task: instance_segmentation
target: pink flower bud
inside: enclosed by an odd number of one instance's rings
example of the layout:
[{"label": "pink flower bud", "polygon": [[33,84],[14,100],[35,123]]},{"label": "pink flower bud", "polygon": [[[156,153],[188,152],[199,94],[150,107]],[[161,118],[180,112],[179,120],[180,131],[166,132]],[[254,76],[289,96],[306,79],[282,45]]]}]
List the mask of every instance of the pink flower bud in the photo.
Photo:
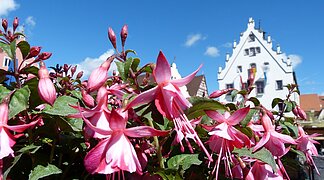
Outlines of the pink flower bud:
[{"label": "pink flower bud", "polygon": [[2,26],[5,32],[7,32],[8,24],[8,23],[7,19],[2,19]]},{"label": "pink flower bud", "polygon": [[88,80],[88,82],[87,86],[88,92],[91,92],[96,90],[100,88],[106,81],[108,77],[108,70],[112,61],[114,60],[115,56],[111,56],[99,67],[92,72]]},{"label": "pink flower bud", "polygon": [[306,120],[307,118],[307,116],[304,110],[301,109],[300,106],[297,106],[297,108],[298,114],[300,118]]},{"label": "pink flower bud", "polygon": [[33,46],[35,47],[31,47],[29,54],[29,57],[33,57],[37,56],[40,52],[41,51],[41,47],[39,46]]},{"label": "pink flower bud", "polygon": [[67,73],[70,68],[71,67],[67,65],[69,64],[64,64],[63,67],[64,72]]},{"label": "pink flower bud", "polygon": [[40,68],[38,72],[39,78],[38,89],[38,93],[41,99],[47,103],[51,105],[53,105],[56,99],[56,91],[54,85],[49,77],[49,73],[46,67],[45,66],[44,62],[41,61],[40,64]]},{"label": "pink flower bud", "polygon": [[233,90],[235,89],[233,88],[227,88],[229,89],[217,90],[214,92],[210,94],[209,98],[217,98],[223,95],[228,93]]},{"label": "pink flower bud", "polygon": [[83,75],[83,71],[80,71],[77,75],[77,77],[75,78],[80,79]]},{"label": "pink flower bud", "polygon": [[15,31],[19,24],[19,20],[16,16],[13,22],[13,30],[15,33]]},{"label": "pink flower bud", "polygon": [[95,103],[94,105],[94,100],[92,96],[87,93],[83,88],[81,91],[83,102],[84,100],[85,105],[92,108],[93,106],[94,108]]},{"label": "pink flower bud", "polygon": [[71,71],[72,77],[76,71],[77,67],[77,65],[73,66],[71,69]]},{"label": "pink flower bud", "polygon": [[295,116],[299,117],[298,112],[297,105],[295,108],[294,107],[292,111]]},{"label": "pink flower bud", "polygon": [[108,31],[108,35],[109,39],[112,44],[114,48],[115,50],[116,48],[116,36],[113,30],[111,30],[113,29],[109,27]]},{"label": "pink flower bud", "polygon": [[46,60],[51,57],[52,53],[48,52],[44,52],[40,54],[39,53],[38,58],[41,60]]},{"label": "pink flower bud", "polygon": [[128,26],[126,25],[125,24],[122,28],[120,36],[121,36],[122,43],[122,47],[124,47],[125,43],[128,33]]}]

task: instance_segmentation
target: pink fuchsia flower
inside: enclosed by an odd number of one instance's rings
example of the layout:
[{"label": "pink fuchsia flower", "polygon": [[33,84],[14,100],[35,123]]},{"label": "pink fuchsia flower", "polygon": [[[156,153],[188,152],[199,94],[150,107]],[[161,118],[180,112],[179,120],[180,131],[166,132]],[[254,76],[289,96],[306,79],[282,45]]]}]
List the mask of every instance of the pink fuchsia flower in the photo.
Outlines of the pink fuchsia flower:
[{"label": "pink fuchsia flower", "polygon": [[175,128],[174,129],[176,132],[176,136],[172,144],[176,144],[180,143],[181,151],[184,151],[184,147],[181,140],[185,139],[190,151],[193,152],[193,150],[189,142],[188,138],[192,139],[196,143],[201,147],[208,157],[211,162],[213,160],[203,144],[186,116],[183,111],[192,105],[184,96],[179,88],[180,87],[185,85],[191,81],[202,66],[200,66],[197,70],[191,74],[184,78],[180,79],[171,80],[171,70],[170,65],[163,54],[160,50],[157,60],[156,66],[153,71],[153,76],[155,80],[158,85],[155,87],[138,95],[134,100],[127,105],[126,109],[136,106],[140,104],[148,103],[154,100],[157,108],[159,112],[170,120],[173,120]]},{"label": "pink fuchsia flower", "polygon": [[214,120],[220,123],[212,126],[203,125],[203,127],[209,131],[210,138],[207,142],[209,146],[212,151],[218,153],[218,159],[215,165],[214,169],[212,173],[216,172],[216,178],[218,178],[219,166],[221,159],[224,159],[224,163],[227,176],[233,177],[230,165],[229,167],[230,162],[233,163],[231,152],[233,151],[234,147],[239,148],[246,146],[251,148],[251,142],[249,138],[244,134],[237,130],[234,126],[240,123],[245,117],[248,113],[251,108],[247,107],[238,110],[231,115],[229,112],[225,112],[224,116],[216,111],[205,111],[207,115]]},{"label": "pink fuchsia flower", "polygon": [[217,98],[223,95],[228,93],[233,90],[235,89],[233,88],[227,88],[229,89],[217,90],[210,94],[209,98]]},{"label": "pink fuchsia flower", "polygon": [[10,156],[8,155],[14,156],[14,151],[10,148],[14,146],[15,142],[15,136],[20,136],[20,134],[12,135],[9,130],[19,133],[23,132],[26,129],[33,126],[38,123],[38,121],[34,121],[28,124],[16,125],[8,125],[9,108],[8,107],[11,93],[9,96],[5,97],[0,105],[0,157],[1,161],[4,157]]},{"label": "pink fuchsia flower", "polygon": [[86,124],[95,131],[100,134],[104,136],[109,136],[109,138],[104,139],[85,156],[84,162],[86,169],[91,173],[110,174],[121,171],[127,171],[131,173],[136,172],[142,175],[142,169],[141,165],[134,148],[128,137],[137,138],[145,137],[150,136],[164,136],[170,133],[167,131],[163,131],[157,130],[151,127],[146,126],[142,126],[134,127],[126,129],[126,124],[128,119],[127,112],[124,112],[120,109],[112,109],[109,119],[109,123],[111,130],[102,129],[102,126],[95,126],[88,120],[83,116],[82,117]]},{"label": "pink fuchsia flower", "polygon": [[96,69],[91,73],[89,78],[88,81],[87,88],[88,92],[92,92],[99,89],[100,87],[104,85],[108,77],[108,69],[109,69],[111,64],[115,57],[114,55],[112,56],[111,56]]},{"label": "pink fuchsia flower", "polygon": [[253,165],[248,174],[246,177],[246,180],[259,180],[263,179],[276,180],[282,180],[283,178],[283,176],[279,170],[278,173],[274,173],[272,167],[269,165],[261,161],[257,160],[256,160]]},{"label": "pink fuchsia flower", "polygon": [[94,107],[95,103],[95,102],[92,96],[89,94],[83,89],[81,91],[82,99],[86,106],[90,107]]},{"label": "pink fuchsia flower", "polygon": [[40,64],[40,68],[38,72],[39,78],[38,89],[38,93],[41,99],[47,103],[51,105],[53,105],[56,99],[56,91],[53,83],[49,77],[49,73],[43,61],[41,61]]},{"label": "pink fuchsia flower", "polygon": [[276,132],[275,127],[272,123],[271,119],[269,117],[265,112],[262,116],[261,121],[263,127],[265,131],[263,135],[261,140],[257,143],[253,150],[253,152],[257,151],[259,149],[264,146],[265,147],[272,153],[272,155],[280,157],[281,156],[285,154],[285,143],[296,144],[295,140],[292,137]]},{"label": "pink fuchsia flower", "polygon": [[320,174],[312,157],[313,156],[318,156],[318,152],[314,144],[319,144],[318,142],[312,139],[313,138],[320,135],[321,134],[316,134],[308,135],[304,132],[303,128],[299,125],[298,126],[298,132],[299,136],[297,140],[296,139],[297,145],[297,149],[301,151],[305,154],[307,163],[312,166],[314,167],[318,174]]}]

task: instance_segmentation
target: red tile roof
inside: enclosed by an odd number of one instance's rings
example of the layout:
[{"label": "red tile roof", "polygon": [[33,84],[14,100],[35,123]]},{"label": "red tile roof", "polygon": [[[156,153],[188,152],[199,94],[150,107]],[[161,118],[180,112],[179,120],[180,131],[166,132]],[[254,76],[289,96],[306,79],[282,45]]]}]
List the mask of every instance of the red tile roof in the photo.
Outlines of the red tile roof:
[{"label": "red tile roof", "polygon": [[304,94],[300,95],[300,104],[301,108],[305,111],[312,111],[312,110],[316,111],[320,111],[322,108],[324,104],[324,100],[322,100],[323,96],[319,96],[316,94]]}]

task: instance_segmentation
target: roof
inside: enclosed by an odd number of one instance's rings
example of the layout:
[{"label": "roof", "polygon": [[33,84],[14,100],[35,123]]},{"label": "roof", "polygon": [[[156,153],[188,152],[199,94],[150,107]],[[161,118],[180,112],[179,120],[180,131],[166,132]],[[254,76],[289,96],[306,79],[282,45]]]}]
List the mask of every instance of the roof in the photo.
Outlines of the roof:
[{"label": "roof", "polygon": [[200,76],[195,76],[193,80],[186,85],[187,87],[188,92],[190,96],[196,96],[202,81],[204,80],[204,75],[198,75]]},{"label": "roof", "polygon": [[300,104],[301,108],[305,111],[321,111],[322,108],[324,103],[323,96],[319,96],[316,94],[303,94],[301,95],[300,96]]}]

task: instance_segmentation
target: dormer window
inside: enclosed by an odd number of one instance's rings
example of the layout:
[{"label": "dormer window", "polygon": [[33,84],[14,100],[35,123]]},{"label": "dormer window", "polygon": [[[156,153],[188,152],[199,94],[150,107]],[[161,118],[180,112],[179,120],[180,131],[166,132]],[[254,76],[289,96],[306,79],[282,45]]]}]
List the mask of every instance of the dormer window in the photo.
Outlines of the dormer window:
[{"label": "dormer window", "polygon": [[264,81],[257,81],[255,82],[256,88],[256,93],[259,94],[263,94],[264,92]]},{"label": "dormer window", "polygon": [[248,55],[252,56],[255,56],[256,55],[256,51],[254,47],[253,47],[251,48],[250,49],[250,54]]},{"label": "dormer window", "polygon": [[242,66],[237,66],[237,72],[240,73],[242,72]]},{"label": "dormer window", "polygon": [[254,42],[255,41],[255,37],[254,34],[250,34],[249,37],[249,42]]},{"label": "dormer window", "polygon": [[260,47],[256,47],[256,52],[257,54],[261,53],[261,51]]},{"label": "dormer window", "polygon": [[244,52],[244,56],[250,55],[249,54],[249,49],[245,49]]}]

